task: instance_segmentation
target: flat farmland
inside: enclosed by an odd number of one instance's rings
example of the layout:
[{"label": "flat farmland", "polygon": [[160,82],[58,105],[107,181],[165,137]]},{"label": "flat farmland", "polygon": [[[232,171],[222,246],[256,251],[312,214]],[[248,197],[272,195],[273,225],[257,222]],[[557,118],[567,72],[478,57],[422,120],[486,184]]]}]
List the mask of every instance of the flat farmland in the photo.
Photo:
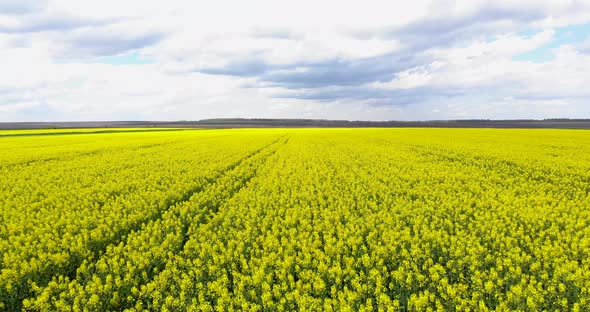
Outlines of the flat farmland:
[{"label": "flat farmland", "polygon": [[0,131],[0,310],[67,311],[291,311],[295,310],[318,311],[590,311],[590,132],[585,130],[397,128],[385,129],[240,129],[209,130],[123,128],[86,130]]}]

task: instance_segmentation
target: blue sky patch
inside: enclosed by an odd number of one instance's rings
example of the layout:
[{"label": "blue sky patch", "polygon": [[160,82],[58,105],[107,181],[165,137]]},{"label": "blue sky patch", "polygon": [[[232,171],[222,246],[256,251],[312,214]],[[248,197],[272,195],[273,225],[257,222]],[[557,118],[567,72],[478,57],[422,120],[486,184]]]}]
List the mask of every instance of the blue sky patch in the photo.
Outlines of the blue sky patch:
[{"label": "blue sky patch", "polygon": [[153,60],[144,58],[140,56],[138,52],[132,52],[124,54],[113,56],[102,57],[97,60],[99,63],[103,63],[115,65],[138,65],[151,64],[156,62]]},{"label": "blue sky patch", "polygon": [[[512,60],[519,61],[527,61],[540,63],[541,62],[547,62],[553,60],[552,50],[566,44],[576,45],[581,43],[590,36],[590,23],[585,23],[587,24],[572,25],[555,29],[555,33],[552,41],[536,49],[514,56]],[[522,33],[520,35],[530,36],[535,35],[535,31],[530,30]]]},{"label": "blue sky patch", "polygon": [[140,56],[138,52],[131,52],[127,53],[118,55],[100,57],[88,58],[79,58],[57,59],[52,62],[58,64],[78,63],[89,64],[94,64],[98,63],[102,64],[121,65],[139,65],[152,64],[157,62],[152,59],[145,58]]}]

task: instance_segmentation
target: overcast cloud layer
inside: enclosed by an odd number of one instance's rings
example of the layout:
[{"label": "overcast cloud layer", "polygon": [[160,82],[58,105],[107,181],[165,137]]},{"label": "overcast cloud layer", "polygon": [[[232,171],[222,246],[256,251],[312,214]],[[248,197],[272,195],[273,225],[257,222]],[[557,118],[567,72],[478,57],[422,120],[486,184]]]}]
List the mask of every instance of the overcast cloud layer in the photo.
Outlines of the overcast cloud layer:
[{"label": "overcast cloud layer", "polygon": [[504,1],[431,1],[413,0],[408,3],[388,1],[293,1],[288,6],[282,1],[205,1],[73,0],[0,0],[0,121],[131,120],[192,120],[217,117],[314,118],[361,120],[414,120],[479,118],[500,119],[527,118],[590,118],[590,0]]}]

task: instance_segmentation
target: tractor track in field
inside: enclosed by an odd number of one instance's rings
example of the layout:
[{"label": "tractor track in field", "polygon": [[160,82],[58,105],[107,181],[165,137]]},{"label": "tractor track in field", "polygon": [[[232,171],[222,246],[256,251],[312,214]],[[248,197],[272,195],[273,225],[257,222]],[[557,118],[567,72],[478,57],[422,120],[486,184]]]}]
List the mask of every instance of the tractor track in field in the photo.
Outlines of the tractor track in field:
[{"label": "tractor track in field", "polygon": [[[191,238],[191,230],[208,223],[219,211],[219,209],[233,198],[243,189],[248,187],[250,181],[257,176],[259,166],[254,169],[252,173],[241,179],[239,184],[233,186],[223,190],[223,194],[229,194],[223,197],[223,199],[215,203],[208,200],[198,203],[195,208],[196,210],[207,207],[207,213],[201,216],[197,219],[190,222],[184,222],[182,230],[182,242],[173,252],[173,257],[183,253],[186,244]],[[163,264],[163,267],[156,273],[150,270],[147,280],[140,284],[134,286],[140,288],[145,285],[147,285],[157,279],[163,271],[167,268],[170,263],[170,259]],[[285,136],[283,136],[269,146],[276,144],[279,146],[274,150],[263,156],[263,164],[278,151],[280,147],[286,145],[290,139]],[[132,308],[135,302],[125,302],[127,303],[116,307],[110,306],[109,310],[124,310],[128,308]],[[252,155],[245,158],[232,168],[236,168],[244,161],[255,156],[256,155]],[[139,300],[144,300],[147,298],[143,297],[141,298],[133,298]],[[216,182],[221,180],[221,178],[216,180]]]},{"label": "tractor track in field", "polygon": [[[116,232],[112,237],[101,241],[94,241],[88,242],[88,248],[91,252],[91,257],[86,257],[79,255],[71,255],[66,265],[48,265],[42,270],[25,275],[14,285],[11,292],[4,294],[9,298],[0,298],[0,299],[8,307],[12,307],[6,311],[21,311],[23,300],[29,298],[33,295],[30,282],[34,282],[38,286],[44,288],[51,281],[54,276],[67,276],[71,279],[76,277],[76,273],[78,269],[84,261],[94,261],[105,254],[108,246],[113,245],[117,245],[122,242],[126,241],[129,234],[139,231],[149,223],[158,220],[168,211],[173,207],[187,201],[194,195],[205,191],[233,170],[249,159],[253,158],[267,149],[281,142],[287,136],[284,135],[264,146],[248,154],[237,161],[225,167],[217,174],[213,177],[207,179],[207,183],[194,188],[185,193],[180,199],[176,200],[157,212],[132,224],[129,226]],[[243,187],[247,184],[246,180],[238,189],[232,192],[232,196]],[[186,237],[188,230],[188,226],[183,233]],[[268,157],[277,151],[273,151]],[[215,208],[216,213],[219,207]],[[255,176],[255,174],[247,180]],[[189,239],[185,239],[185,243]]]}]

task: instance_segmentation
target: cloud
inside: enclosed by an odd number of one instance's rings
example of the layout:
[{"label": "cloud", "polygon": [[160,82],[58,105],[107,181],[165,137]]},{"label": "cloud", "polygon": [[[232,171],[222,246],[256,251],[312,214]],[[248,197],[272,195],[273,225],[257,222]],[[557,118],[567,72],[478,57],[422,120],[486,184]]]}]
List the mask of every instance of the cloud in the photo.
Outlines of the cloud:
[{"label": "cloud", "polygon": [[[0,4],[0,66],[5,74],[0,76],[0,120],[195,119],[214,117],[277,117],[366,119],[526,118],[563,117],[590,117],[590,93],[584,85],[590,78],[590,41],[568,42],[568,38],[559,34],[590,22],[590,4],[586,1],[483,1],[444,1],[416,0],[400,5],[390,1],[372,0],[357,2],[303,0],[289,3],[261,0],[242,3],[227,0],[205,3],[186,0],[175,0],[164,6],[159,2],[105,0],[101,1],[60,0],[36,1],[6,1]],[[538,62],[528,58],[527,53],[542,49],[551,56]]]},{"label": "cloud", "polygon": [[113,19],[91,18],[87,18],[66,14],[36,14],[32,15],[19,16],[5,19],[4,20],[0,19],[0,33],[12,33],[17,34],[58,31],[66,31],[80,28],[98,26],[108,24],[113,22]]},{"label": "cloud", "polygon": [[589,35],[579,47],[579,51],[580,51],[583,53],[590,54],[590,35]]},{"label": "cloud", "polygon": [[[409,68],[404,70],[395,70],[390,68],[385,72],[394,73],[392,80],[381,81],[372,78],[365,85],[361,82],[335,87],[336,83],[318,88],[290,88],[297,90],[286,92],[277,96],[321,101],[325,102],[350,100],[363,101],[375,106],[389,105],[406,107],[410,109],[418,103],[460,103],[466,101],[475,107],[482,107],[486,105],[481,99],[491,102],[509,98],[521,103],[572,102],[580,102],[590,97],[590,93],[583,86],[585,79],[590,79],[590,75],[584,73],[589,67],[581,64],[590,64],[588,59],[571,48],[565,47],[555,52],[557,63],[538,64],[531,62],[512,61],[511,56],[537,47],[551,40],[554,31],[548,30],[526,37],[510,35],[498,37],[488,42],[475,42],[468,46],[457,48],[432,49],[426,58],[421,59]],[[555,82],[555,76],[564,78]],[[457,113],[456,118],[465,115]],[[431,63],[423,63],[429,59]],[[537,107],[532,104],[528,107]]]},{"label": "cloud", "polygon": [[256,38],[276,39],[293,40],[301,39],[303,37],[297,33],[286,28],[275,28],[277,29],[269,28],[254,28],[251,32],[252,36]]},{"label": "cloud", "polygon": [[376,57],[352,60],[346,60],[334,59],[323,62],[296,64],[292,66],[297,70],[270,72],[260,76],[259,80],[290,89],[300,89],[315,88],[329,86],[358,85],[376,81],[382,81],[390,79],[396,73],[402,70],[416,66],[419,56],[415,56],[391,54],[384,54]]},{"label": "cloud", "polygon": [[44,8],[47,4],[47,2],[43,0],[3,0],[0,4],[0,15],[19,14],[24,14],[40,10]]},{"label": "cloud", "polygon": [[198,72],[209,74],[257,78],[264,86],[282,87],[288,89],[296,89],[319,88],[329,86],[353,86],[378,81],[385,81],[390,79],[398,72],[415,66],[420,63],[425,56],[417,55],[411,55],[407,53],[388,53],[372,57],[352,59],[334,58],[319,61],[295,62],[284,64],[272,64],[261,57],[242,60],[226,64],[219,68],[213,68],[197,69]]},{"label": "cloud", "polygon": [[[21,47],[33,44],[39,49],[43,49],[57,62],[66,63],[86,60],[91,61],[96,58],[118,55],[136,51],[153,45],[164,39],[167,34],[164,27],[153,26],[141,16],[134,16],[132,11],[127,11],[112,10],[113,7],[121,8],[132,3],[131,1],[111,7],[110,11],[101,11],[101,6],[93,7],[87,3],[85,8],[83,1],[70,2],[66,0],[41,1],[33,1],[25,0],[21,1],[5,0],[0,5],[0,45],[7,47]],[[143,4],[135,10],[140,11],[149,5]]]},{"label": "cloud", "polygon": [[224,75],[246,77],[255,77],[270,71],[274,69],[278,69],[285,68],[282,66],[277,66],[267,63],[263,60],[259,59],[249,59],[243,60],[233,61],[221,67],[217,67],[196,69],[195,71],[207,74],[216,75]]},{"label": "cloud", "polygon": [[164,38],[166,34],[157,32],[140,34],[130,34],[112,33],[99,31],[91,33],[82,32],[67,38],[64,43],[64,50],[63,54],[67,55],[71,55],[75,57],[80,55],[87,56],[110,56],[124,53],[144,48],[156,44]]}]

